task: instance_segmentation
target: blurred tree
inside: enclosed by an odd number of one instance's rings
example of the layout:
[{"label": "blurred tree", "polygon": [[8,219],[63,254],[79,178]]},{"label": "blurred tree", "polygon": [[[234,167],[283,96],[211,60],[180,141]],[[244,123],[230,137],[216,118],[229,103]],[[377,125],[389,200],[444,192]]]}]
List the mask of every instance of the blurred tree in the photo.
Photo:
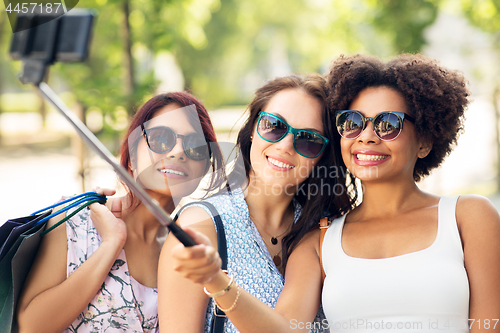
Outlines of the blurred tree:
[{"label": "blurred tree", "polygon": [[285,75],[294,72],[322,72],[326,63],[336,54],[364,50],[355,34],[355,26],[363,19],[363,15],[356,15],[358,8],[363,9],[363,1],[359,0],[348,1],[296,0],[291,1],[283,0],[270,1],[264,0],[226,0],[213,12],[211,20],[206,24],[200,43],[194,44],[185,39],[174,45],[173,50],[183,70],[186,80],[186,84],[210,106],[229,104],[247,104],[253,91],[265,81],[276,76]]},{"label": "blurred tree", "polygon": [[133,110],[134,102],[132,98],[136,90],[135,85],[134,61],[132,54],[132,44],[133,44],[131,31],[130,24],[130,0],[123,0],[122,5],[123,16],[122,31],[122,35],[124,47],[124,66],[125,78],[124,83],[125,101],[126,109],[130,114]]},{"label": "blurred tree", "polygon": [[240,0],[89,0],[84,5],[98,10],[89,60],[84,64],[56,64],[51,71],[51,83],[59,90],[71,90],[84,110],[90,109],[103,115],[104,123],[98,134],[117,143],[117,134],[125,128],[129,117],[146,96],[152,95],[158,83],[154,77],[155,56],[166,50],[173,54],[182,68],[186,85],[210,107],[232,104],[246,104],[257,87],[270,78],[291,73],[324,72],[329,61],[341,53],[365,52],[374,53],[381,56],[403,51],[418,51],[423,44],[422,30],[435,20],[438,0]]},{"label": "blurred tree", "polygon": [[392,53],[400,53],[405,52],[412,53],[419,52],[425,44],[425,40],[423,34],[424,29],[431,25],[436,20],[441,0],[367,0],[367,4],[370,6],[371,20],[374,26],[380,33],[391,41],[392,47]]},{"label": "blurred tree", "polygon": [[[497,54],[497,58],[500,58],[500,0],[461,0],[462,9],[465,15],[471,23],[482,30],[491,34],[494,50]],[[496,78],[494,85],[492,96],[492,102],[495,111],[496,129],[497,156],[496,175],[497,191],[500,191],[500,114],[500,67],[496,65],[496,68],[490,69],[496,72]]]},{"label": "blurred tree", "polygon": [[[124,29],[127,14],[123,12],[125,6],[120,0],[112,3],[101,0],[86,4],[86,6],[95,8],[99,11],[94,25],[93,38],[89,58],[85,63],[67,64],[56,63],[51,70],[51,82],[61,90],[69,90],[75,95],[77,103],[85,110],[92,107],[102,113],[105,120],[101,133],[111,138],[116,138],[116,134],[124,128],[118,118],[125,118],[126,125],[128,114],[134,113],[129,102],[134,99],[136,91],[130,88],[130,78],[134,77],[127,71],[133,71],[133,63],[128,64],[128,55],[129,35],[125,33],[120,34]],[[129,85],[124,84],[129,80]],[[65,86],[66,82],[70,87]]]},{"label": "blurred tree", "polygon": [[173,45],[172,49],[183,69],[187,85],[210,106],[235,103],[246,104],[254,90],[265,80],[294,72],[324,72],[329,61],[340,53],[367,52],[381,56],[391,56],[395,53],[419,51],[424,44],[423,30],[435,21],[440,0],[292,0],[267,1],[263,0],[226,0],[213,12],[211,19],[200,33],[200,43],[190,43],[188,38],[180,40]]},{"label": "blurred tree", "polygon": [[[127,127],[128,120],[145,96],[153,94],[157,83],[154,78],[154,55],[161,50],[169,50],[181,40],[188,40],[189,45],[199,46],[203,39],[196,35],[196,31],[203,36],[203,25],[207,19],[197,17],[187,9],[191,8],[196,11],[212,7],[213,0],[191,0],[171,1],[149,0],[89,0],[84,6],[98,9],[89,59],[83,64],[56,64],[52,72],[53,83],[63,89],[64,82],[68,83],[78,102],[86,109],[90,108],[103,114],[104,122],[102,129],[99,133],[102,139],[108,138],[116,142],[117,134]],[[117,148],[117,143],[112,148]]]},{"label": "blurred tree", "polygon": [[[5,112],[4,105],[1,94],[11,91],[15,89],[19,89],[21,86],[17,78],[18,69],[13,67],[8,55],[10,45],[10,41],[12,34],[11,28],[6,11],[0,11],[0,54],[4,55],[0,57],[0,115]],[[1,133],[0,131],[0,145],[1,143]]]},{"label": "blurred tree", "polygon": [[491,33],[497,36],[500,35],[500,0],[461,0],[462,8],[467,18],[476,26],[483,30]]}]

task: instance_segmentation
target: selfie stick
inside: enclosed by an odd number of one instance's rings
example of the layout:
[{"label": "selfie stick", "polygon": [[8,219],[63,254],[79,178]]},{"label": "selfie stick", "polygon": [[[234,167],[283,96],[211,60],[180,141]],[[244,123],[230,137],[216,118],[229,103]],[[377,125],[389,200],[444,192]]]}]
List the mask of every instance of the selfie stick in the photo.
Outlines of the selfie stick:
[{"label": "selfie stick", "polygon": [[17,19],[15,32],[11,44],[10,55],[15,60],[23,60],[23,69],[19,80],[24,84],[33,84],[45,99],[49,101],[71,124],[85,143],[96,153],[111,165],[121,179],[151,212],[160,223],[168,228],[178,240],[186,246],[196,245],[192,238],[178,226],[162,208],[157,201],[152,199],[141,186],[137,184],[131,176],[121,165],[117,163],[115,158],[109,151],[85,125],[71,111],[57,95],[43,80],[46,74],[46,69],[57,60],[65,62],[72,61],[84,61],[88,54],[88,47],[90,40],[94,14],[93,10],[80,10],[74,9],[69,13],[64,15],[48,14],[44,15],[36,14],[20,14]]},{"label": "selfie stick", "polygon": [[132,178],[130,174],[119,164],[116,162],[115,158],[109,151],[83,123],[80,119],[75,116],[64,103],[46,83],[42,82],[36,86],[41,94],[73,125],[79,135],[90,148],[112,166],[119,176],[128,187],[152,213],[160,223],[168,228],[178,240],[186,246],[191,246],[196,245],[193,239],[176,224],[159,205],[157,201],[152,199]]}]

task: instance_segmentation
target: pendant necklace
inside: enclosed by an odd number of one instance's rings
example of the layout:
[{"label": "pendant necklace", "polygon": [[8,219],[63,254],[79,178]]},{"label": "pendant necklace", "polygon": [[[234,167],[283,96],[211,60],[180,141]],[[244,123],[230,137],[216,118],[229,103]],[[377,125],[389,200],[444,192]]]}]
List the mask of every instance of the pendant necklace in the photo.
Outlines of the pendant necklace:
[{"label": "pendant necklace", "polygon": [[[293,225],[293,223],[289,226],[286,229],[282,234],[275,236],[271,235],[265,231],[261,224],[257,222],[251,215],[250,217],[251,221],[255,223],[256,222],[259,227],[260,225],[261,230],[269,236],[270,236],[270,241],[272,245],[277,245],[278,243],[278,239],[285,235],[289,230],[291,225]],[[278,268],[281,264],[282,260],[280,256],[278,255],[282,252],[281,248],[280,251],[273,256],[273,261]]]},{"label": "pendant necklace", "polygon": [[273,256],[273,262],[275,263],[276,267],[280,267],[280,266],[282,262],[282,260],[280,256],[278,255],[282,252],[281,248],[280,250],[277,254]]}]

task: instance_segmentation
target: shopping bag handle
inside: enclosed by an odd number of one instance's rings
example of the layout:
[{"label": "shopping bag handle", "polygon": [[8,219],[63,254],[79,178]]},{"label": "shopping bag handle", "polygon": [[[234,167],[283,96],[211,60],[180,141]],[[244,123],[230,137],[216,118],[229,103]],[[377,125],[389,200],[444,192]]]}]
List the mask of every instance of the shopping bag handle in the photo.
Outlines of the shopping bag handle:
[{"label": "shopping bag handle", "polygon": [[[99,198],[96,198],[89,200],[74,211],[47,229],[42,232],[41,235],[42,236],[46,234],[54,229],[71,218],[83,209],[87,207],[93,203],[97,202],[102,204],[105,203],[105,198],[103,203],[103,200]],[[59,214],[59,210],[55,215]]]},{"label": "shopping bag handle", "polygon": [[86,192],[81,194],[80,194],[67,199],[56,203],[43,209],[37,211],[31,214],[31,215],[35,215],[44,212],[48,210],[67,203],[83,197],[90,196],[101,197],[105,199],[105,196],[99,194],[95,192]]},{"label": "shopping bag handle", "polygon": [[107,201],[106,197],[95,192],[87,192],[57,203],[36,212],[31,215],[34,215],[46,211],[61,205],[72,202],[71,204],[44,218],[37,222],[36,225],[43,223],[54,217],[71,209],[75,207],[80,206],[80,207],[57,223],[48,229],[44,231],[41,235],[43,235],[49,232],[72,217],[77,213],[91,204],[97,202],[103,204]]}]

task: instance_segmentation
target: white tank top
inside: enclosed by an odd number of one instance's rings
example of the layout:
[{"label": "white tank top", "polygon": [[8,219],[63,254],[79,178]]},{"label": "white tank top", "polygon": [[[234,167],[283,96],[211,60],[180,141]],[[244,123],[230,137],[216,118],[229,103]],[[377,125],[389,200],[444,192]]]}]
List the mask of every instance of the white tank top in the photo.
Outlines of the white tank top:
[{"label": "white tank top", "polygon": [[367,259],[348,256],[342,249],[341,240],[345,216],[334,220],[325,235],[322,250],[323,265],[326,275],[322,295],[322,304],[332,332],[463,332],[468,332],[469,294],[469,286],[467,274],[464,265],[464,256],[455,216],[457,197],[441,197],[438,207],[438,231],[434,243],[426,249],[394,257],[379,259]]}]

